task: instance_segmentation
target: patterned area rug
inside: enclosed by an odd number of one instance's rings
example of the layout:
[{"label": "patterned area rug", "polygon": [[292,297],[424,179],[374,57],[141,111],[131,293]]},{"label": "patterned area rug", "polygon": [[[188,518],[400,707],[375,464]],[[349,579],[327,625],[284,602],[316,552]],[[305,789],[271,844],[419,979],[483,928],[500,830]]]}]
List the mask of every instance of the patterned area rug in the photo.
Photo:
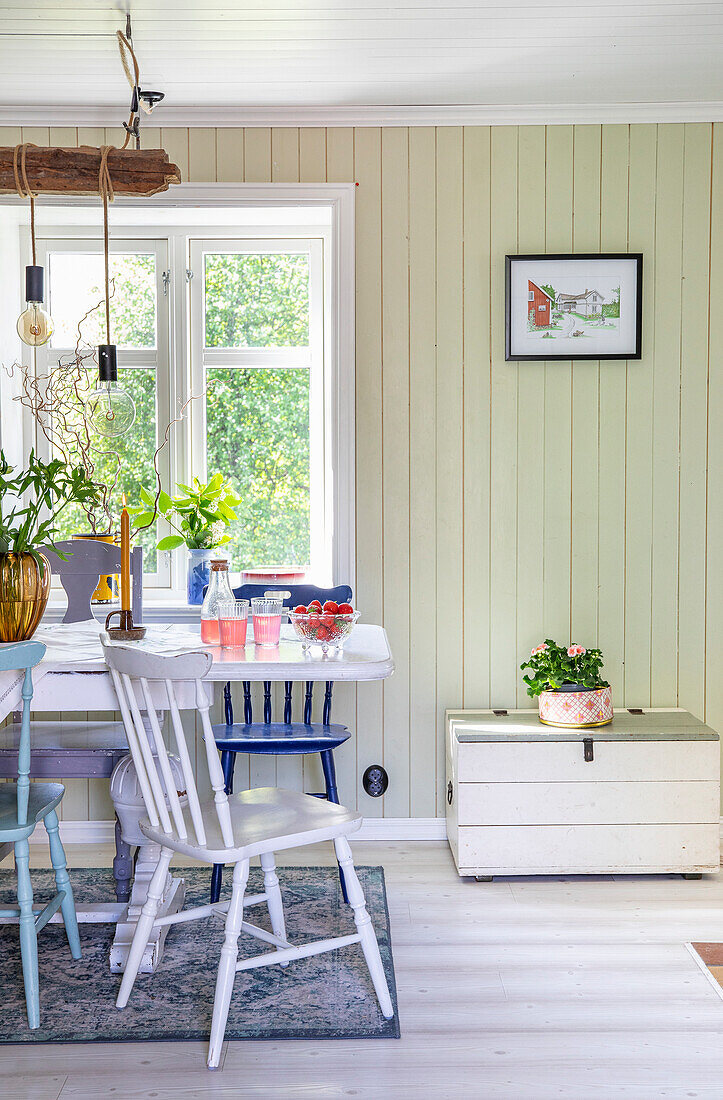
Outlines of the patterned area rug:
[{"label": "patterned area rug", "polygon": [[[62,925],[48,925],[39,935],[41,1028],[30,1032],[26,1019],[17,925],[0,925],[0,985],[3,995],[3,1011],[0,1015],[0,1042],[177,1041],[209,1038],[218,957],[223,940],[223,920],[212,918],[170,927],[160,968],[152,975],[138,975],[128,1007],[120,1012],[114,1004],[121,977],[109,973],[108,961],[113,925],[81,924],[82,961],[72,961]],[[226,1031],[226,1039],[270,1040],[287,1039],[399,1038],[398,1018],[383,1019],[359,944],[291,963],[288,967],[270,966],[237,974]],[[294,942],[353,933],[352,910],[342,902],[336,867],[280,867],[279,871],[289,939]],[[358,872],[378,940],[395,1009],[396,991],[383,867],[359,867]],[[76,901],[114,900],[112,874],[107,868],[70,870]],[[174,871],[187,880],[186,906],[208,903],[210,868],[185,868]],[[33,874],[35,903],[48,899],[54,892],[52,873],[38,869]],[[0,907],[15,903],[13,870],[0,872]],[[244,934],[239,939],[239,957],[248,957],[272,949]],[[251,921],[271,931],[264,903],[246,910]],[[251,868],[248,893],[260,892],[263,888],[260,868]]]}]

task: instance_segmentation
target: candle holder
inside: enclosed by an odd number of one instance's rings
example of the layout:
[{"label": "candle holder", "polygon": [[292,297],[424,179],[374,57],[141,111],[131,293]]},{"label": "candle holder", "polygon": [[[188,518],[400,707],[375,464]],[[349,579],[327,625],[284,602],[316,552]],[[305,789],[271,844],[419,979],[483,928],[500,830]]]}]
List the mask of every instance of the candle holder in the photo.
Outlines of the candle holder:
[{"label": "candle holder", "polygon": [[[141,625],[134,625],[132,615],[132,611],[116,609],[107,615],[105,622],[105,629],[112,641],[138,641],[144,639],[146,632],[146,628]],[[119,616],[120,625],[116,627],[109,626],[111,619],[117,615]]]}]

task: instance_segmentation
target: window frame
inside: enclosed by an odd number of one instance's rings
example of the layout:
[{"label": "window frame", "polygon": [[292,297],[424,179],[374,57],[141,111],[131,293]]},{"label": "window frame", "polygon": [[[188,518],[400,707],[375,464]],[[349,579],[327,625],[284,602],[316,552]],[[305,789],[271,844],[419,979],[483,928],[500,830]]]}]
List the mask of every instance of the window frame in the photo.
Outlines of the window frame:
[{"label": "window frame", "polygon": [[[177,368],[168,374],[171,406],[175,411],[191,394],[189,332],[178,304],[189,291],[187,277],[188,249],[180,246],[179,238],[203,237],[319,235],[316,207],[322,210],[329,227],[329,245],[325,263],[325,292],[327,299],[325,346],[331,367],[325,380],[328,420],[328,458],[332,475],[325,487],[334,528],[326,534],[330,548],[331,582],[356,584],[355,356],[355,183],[325,184],[180,184],[164,193],[142,199],[117,196],[113,211],[127,210],[129,219],[122,224],[112,217],[111,240],[168,237],[170,282],[169,303],[171,336]],[[96,198],[81,196],[44,196],[36,211],[39,237],[88,238],[100,233]],[[184,480],[190,470],[191,444],[184,431],[172,433],[168,456],[175,480]],[[154,590],[153,598],[169,605],[184,603],[185,567],[178,553],[170,561],[170,588]],[[29,250],[27,231],[20,227],[24,263]],[[299,211],[298,223],[288,220],[288,211]],[[11,197],[1,205],[19,206],[21,201]],[[273,221],[276,209],[282,216],[276,226]],[[237,210],[242,218],[242,226],[233,219]]]}]

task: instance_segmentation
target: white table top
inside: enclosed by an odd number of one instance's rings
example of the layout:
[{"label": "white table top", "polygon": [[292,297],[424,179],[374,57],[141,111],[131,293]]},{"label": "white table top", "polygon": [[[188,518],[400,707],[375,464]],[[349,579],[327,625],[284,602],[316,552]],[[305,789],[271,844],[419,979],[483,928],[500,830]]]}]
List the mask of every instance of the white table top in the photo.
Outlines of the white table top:
[{"label": "white table top", "polygon": [[[306,680],[363,681],[383,679],[393,674],[394,665],[385,631],[382,627],[370,624],[359,624],[354,627],[341,652],[323,656],[321,650],[304,653],[289,623],[283,626],[279,647],[265,648],[251,644],[232,649],[204,645],[200,639],[200,626],[180,626],[176,624],[151,624],[142,642],[124,644],[152,653],[170,654],[205,649],[214,656],[209,678],[216,681],[237,680]],[[91,672],[107,671],[101,648],[99,625],[86,623],[63,627],[60,623],[40,627],[34,637],[48,647],[39,669],[46,673]]]}]

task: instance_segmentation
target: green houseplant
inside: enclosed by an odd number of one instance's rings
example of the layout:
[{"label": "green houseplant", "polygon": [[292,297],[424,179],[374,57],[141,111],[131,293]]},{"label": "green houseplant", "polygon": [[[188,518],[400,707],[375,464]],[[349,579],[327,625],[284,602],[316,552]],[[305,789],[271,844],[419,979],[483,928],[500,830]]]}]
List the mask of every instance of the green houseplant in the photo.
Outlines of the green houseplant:
[{"label": "green houseplant", "polygon": [[562,647],[550,638],[532,649],[529,658],[520,665],[521,670],[530,670],[530,674],[523,677],[529,696],[539,698],[539,719],[546,724],[578,728],[608,724],[613,716],[611,685],[602,677],[603,656],[598,648],[589,649],[576,643]]},{"label": "green houseplant", "polygon": [[40,548],[52,546],[59,533],[59,518],[65,508],[73,503],[85,508],[100,504],[101,488],[91,481],[82,467],[71,467],[59,458],[44,463],[31,451],[26,468],[19,471],[8,462],[4,453],[0,450],[0,641],[7,642],[29,639],[37,628],[47,603],[50,581],[50,566]]},{"label": "green houseplant", "polygon": [[222,473],[216,473],[206,484],[194,477],[191,486],[179,482],[177,486],[181,493],[173,497],[161,490],[155,498],[148,490],[141,488],[140,493],[144,508],[134,510],[136,527],[143,528],[154,523],[159,515],[167,521],[175,533],[162,537],[157,544],[157,550],[168,551],[185,545],[189,551],[187,594],[189,604],[197,605],[203,602],[203,588],[209,583],[210,561],[214,551],[229,541],[227,527],[238,519],[236,509],[242,500],[224,479]]}]

